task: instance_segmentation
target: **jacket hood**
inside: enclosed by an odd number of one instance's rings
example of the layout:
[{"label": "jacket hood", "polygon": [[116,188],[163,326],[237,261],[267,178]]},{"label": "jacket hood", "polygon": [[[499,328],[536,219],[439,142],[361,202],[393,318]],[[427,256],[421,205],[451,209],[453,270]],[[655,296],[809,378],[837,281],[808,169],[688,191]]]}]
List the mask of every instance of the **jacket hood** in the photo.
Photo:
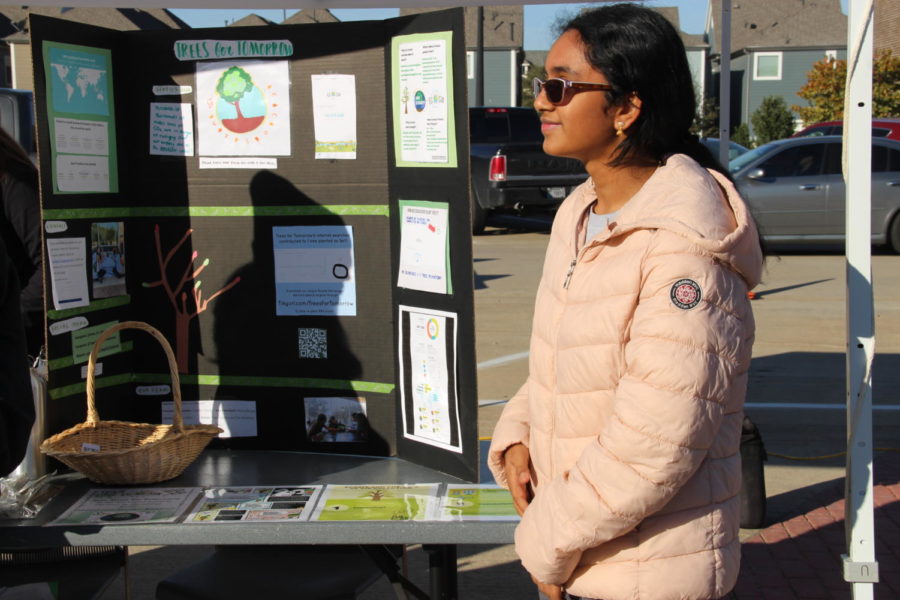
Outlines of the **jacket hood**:
[{"label": "jacket hood", "polygon": [[[599,239],[610,239],[637,229],[663,229],[685,238],[717,259],[727,264],[743,278],[751,289],[760,283],[763,261],[757,229],[746,203],[733,184],[722,174],[702,167],[694,160],[684,154],[673,154],[667,159],[623,207],[608,233]],[[579,204],[584,210],[596,200],[593,181],[589,177],[577,190]]]}]

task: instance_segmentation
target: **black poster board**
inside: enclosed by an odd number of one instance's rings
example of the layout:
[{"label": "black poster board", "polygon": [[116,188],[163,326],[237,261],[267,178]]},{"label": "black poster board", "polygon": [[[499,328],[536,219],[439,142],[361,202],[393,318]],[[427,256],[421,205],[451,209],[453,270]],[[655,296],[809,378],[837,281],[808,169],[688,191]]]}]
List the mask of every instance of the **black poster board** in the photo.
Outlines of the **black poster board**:
[{"label": "black poster board", "polygon": [[[215,410],[235,402],[254,402],[256,435],[219,438],[212,447],[297,450],[397,456],[470,480],[477,480],[477,402],[475,372],[472,257],[468,195],[468,143],[462,10],[457,9],[381,21],[215,29],[120,32],[35,15],[31,23],[45,237],[49,375],[48,435],[85,420],[85,349],[106,324],[128,320],[146,321],[164,334],[178,354],[184,402],[205,401]],[[448,99],[432,91],[413,96],[403,90],[404,110],[419,110],[428,102],[447,102],[451,160],[443,164],[398,164],[396,110],[397,40],[431,39],[436,34],[447,48]],[[161,403],[170,401],[168,368],[156,341],[142,332],[125,330],[99,363],[97,404],[100,418],[156,423],[161,421]],[[400,326],[403,305],[435,312],[447,350],[451,434],[437,443],[412,432],[410,408],[416,384],[409,375],[414,357],[399,345],[412,343]],[[289,296],[275,282],[283,276],[295,239],[343,238],[352,231],[352,272],[336,262],[332,275],[352,279],[355,299],[340,298],[351,314],[275,314],[296,304],[313,305],[313,296]],[[203,129],[213,117],[215,99],[198,82],[198,63],[222,70],[252,60],[288,74],[289,87],[245,88],[266,98],[265,116],[250,133]],[[403,205],[408,201],[447,206],[447,272],[453,287],[446,294],[399,287]],[[312,75],[354,75],[356,103],[356,154],[354,159],[316,158]],[[151,103],[190,104],[195,150],[188,156],[150,154],[160,110]],[[307,414],[305,399],[347,397],[354,420],[328,435],[310,432],[316,415]],[[85,270],[89,298],[70,309],[63,302],[61,247],[74,243],[76,260],[68,275]],[[223,60],[203,54],[219,47],[210,40],[233,42],[220,47],[256,52],[258,56]],[[107,149],[76,138],[82,129],[95,138],[109,131]],[[236,161],[242,168],[200,168],[208,162]],[[358,422],[353,398],[365,399],[365,417]],[[255,119],[249,99],[237,119]],[[109,188],[96,164],[109,165]],[[86,158],[89,174],[78,173],[78,158]],[[244,151],[215,150],[233,142]],[[220,101],[230,90],[216,88]]]}]

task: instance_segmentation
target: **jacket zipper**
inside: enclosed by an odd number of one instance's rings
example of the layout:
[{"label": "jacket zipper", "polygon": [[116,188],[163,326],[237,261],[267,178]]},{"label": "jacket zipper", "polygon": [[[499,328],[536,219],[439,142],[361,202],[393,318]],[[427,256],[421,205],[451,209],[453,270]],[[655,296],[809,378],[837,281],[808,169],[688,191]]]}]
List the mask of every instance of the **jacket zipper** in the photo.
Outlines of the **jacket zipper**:
[{"label": "jacket zipper", "polygon": [[[556,475],[555,445],[553,439],[556,429],[557,406],[553,406],[551,412],[551,433],[550,456],[549,466],[550,474],[550,480],[554,479]],[[592,244],[585,244],[585,246],[579,249],[578,238],[576,234],[574,252],[574,256],[569,265],[563,285],[563,289],[567,290],[579,257]],[[558,355],[556,351],[554,358],[554,379],[558,379],[558,367],[557,363]],[[556,333],[557,339],[555,345],[558,349],[558,341],[559,329],[557,322]],[[582,215],[582,220],[585,219],[586,211]],[[558,389],[558,380],[556,386]],[[560,320],[562,315],[560,313]]]},{"label": "jacket zipper", "polygon": [[573,258],[569,266],[568,272],[567,272],[563,286],[565,290],[568,288],[573,272],[577,262],[577,257]]}]

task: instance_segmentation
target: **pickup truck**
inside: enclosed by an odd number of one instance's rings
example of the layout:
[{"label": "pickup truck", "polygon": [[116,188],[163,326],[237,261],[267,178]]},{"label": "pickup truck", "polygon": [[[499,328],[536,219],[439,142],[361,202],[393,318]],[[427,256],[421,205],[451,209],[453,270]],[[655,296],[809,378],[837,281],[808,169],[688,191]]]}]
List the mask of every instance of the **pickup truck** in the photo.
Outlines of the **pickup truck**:
[{"label": "pickup truck", "polygon": [[549,156],[543,152],[539,118],[533,109],[518,107],[469,107],[471,180],[470,197],[473,218],[472,228],[475,235],[483,232],[487,216],[495,212],[523,213],[537,210],[553,212],[572,189],[588,178],[583,165],[577,160]]}]

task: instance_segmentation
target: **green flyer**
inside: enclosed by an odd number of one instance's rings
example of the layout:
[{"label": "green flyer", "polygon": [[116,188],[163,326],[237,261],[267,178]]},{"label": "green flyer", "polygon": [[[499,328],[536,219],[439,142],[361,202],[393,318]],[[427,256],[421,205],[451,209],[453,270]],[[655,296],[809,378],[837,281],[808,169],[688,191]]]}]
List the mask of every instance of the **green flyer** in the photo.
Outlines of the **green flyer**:
[{"label": "green flyer", "polygon": [[394,130],[395,158],[398,167],[433,167],[455,168],[457,164],[453,92],[452,32],[447,31],[393,37],[391,47],[391,87]]},{"label": "green flyer", "polygon": [[433,519],[437,500],[438,484],[412,484],[410,485],[327,485],[323,493],[322,497],[311,520],[316,521],[392,521],[425,520]]},{"label": "green flyer", "polygon": [[442,498],[440,516],[441,520],[518,520],[519,518],[514,506],[511,495],[506,488],[495,485],[458,485],[448,484],[446,492]]}]

